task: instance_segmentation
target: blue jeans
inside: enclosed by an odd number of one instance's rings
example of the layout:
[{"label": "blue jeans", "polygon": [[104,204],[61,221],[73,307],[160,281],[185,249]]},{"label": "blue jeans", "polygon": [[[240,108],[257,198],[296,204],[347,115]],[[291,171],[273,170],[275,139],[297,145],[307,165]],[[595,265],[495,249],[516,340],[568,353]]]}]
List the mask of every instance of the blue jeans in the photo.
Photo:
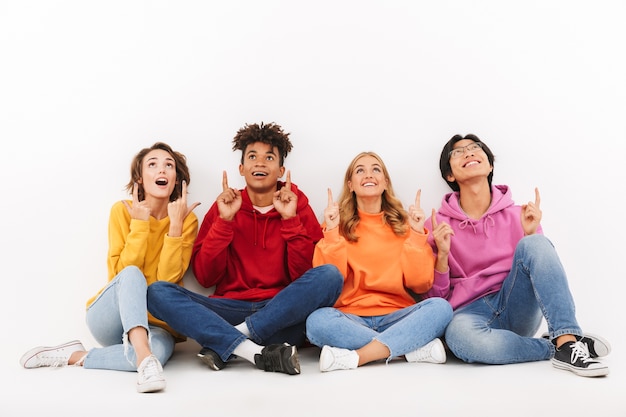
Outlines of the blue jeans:
[{"label": "blue jeans", "polygon": [[430,298],[416,304],[385,315],[377,316],[360,316],[344,313],[335,308],[321,308],[311,314],[306,321],[307,335],[310,342],[320,347],[326,345],[353,350],[361,348],[374,340],[378,341],[388,347],[390,351],[389,361],[392,357],[403,355],[423,346],[437,337],[441,337],[453,314],[450,304],[442,298]]},{"label": "blue jeans", "polygon": [[227,361],[236,347],[245,340],[246,336],[234,327],[245,321],[251,334],[250,339],[261,345],[286,342],[298,346],[303,344],[305,339],[305,320],[310,313],[320,307],[333,305],[340,294],[344,278],[334,265],[322,265],[311,269],[287,286],[271,299],[256,302],[204,296],[167,282],[154,282],[148,289],[148,309],[154,316],[166,322],[175,330],[195,340],[203,347],[211,349],[217,353],[223,361]]},{"label": "blue jeans", "polygon": [[129,331],[136,327],[142,327],[148,330],[149,339],[152,352],[160,361],[164,365],[172,355],[175,344],[175,339],[170,333],[160,327],[149,326],[148,321],[146,296],[147,290],[146,279],[140,269],[134,266],[129,266],[124,269],[112,280],[108,284],[95,301],[88,307],[86,317],[87,325],[93,336],[103,347],[90,349],[83,363],[84,368],[117,370],[124,371],[137,371],[135,352],[127,337]]},{"label": "blue jeans", "polygon": [[541,323],[542,315],[547,321],[550,339],[566,334],[582,336],[582,332],[575,318],[575,305],[568,286],[566,275],[553,245],[544,235],[535,234],[522,238],[516,247],[512,267],[499,292],[488,295],[456,310],[454,316],[445,333],[446,343],[455,356],[466,362],[475,362],[489,364],[507,364],[551,359],[555,352],[555,345],[547,339],[534,337]]}]

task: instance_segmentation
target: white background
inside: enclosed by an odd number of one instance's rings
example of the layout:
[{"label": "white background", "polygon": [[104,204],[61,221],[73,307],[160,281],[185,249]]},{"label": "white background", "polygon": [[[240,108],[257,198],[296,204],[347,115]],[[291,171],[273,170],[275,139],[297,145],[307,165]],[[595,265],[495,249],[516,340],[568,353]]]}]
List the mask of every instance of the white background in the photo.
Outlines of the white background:
[{"label": "white background", "polygon": [[314,1],[0,1],[0,133],[3,167],[2,227],[3,329],[3,367],[14,369],[24,349],[79,338],[88,346],[95,345],[84,323],[84,304],[106,281],[107,224],[110,205],[126,196],[130,162],[137,150],[163,140],[186,155],[191,169],[190,200],[203,203],[195,211],[201,220],[220,190],[221,171],[227,170],[231,186],[244,186],[237,170],[240,154],[231,151],[232,136],[246,123],[277,122],[290,134],[295,148],[285,161],[294,182],[305,191],[321,221],[328,186],[338,195],[347,164],[359,151],[372,150],[384,157],[397,193],[408,207],[420,187],[425,211],[438,207],[442,195],[449,191],[438,170],[439,151],[451,135],[474,133],[487,143],[496,155],[494,183],[511,185],[516,203],[534,199],[534,186],[541,190],[544,232],[555,243],[569,276],[582,328],[608,337],[618,355],[623,344],[624,234],[623,198],[626,127],[626,3],[622,1]]}]

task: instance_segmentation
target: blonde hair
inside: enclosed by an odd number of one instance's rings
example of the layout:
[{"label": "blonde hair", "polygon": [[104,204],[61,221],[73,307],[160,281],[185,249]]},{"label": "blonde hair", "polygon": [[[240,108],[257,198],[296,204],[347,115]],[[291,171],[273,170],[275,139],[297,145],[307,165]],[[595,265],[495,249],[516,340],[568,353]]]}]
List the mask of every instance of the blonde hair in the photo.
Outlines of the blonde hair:
[{"label": "blonde hair", "polygon": [[357,242],[359,237],[355,234],[355,230],[360,220],[358,213],[356,198],[355,193],[350,190],[349,183],[358,160],[366,156],[374,157],[380,165],[387,180],[387,187],[382,196],[382,202],[381,206],[383,213],[383,222],[391,227],[394,233],[399,236],[406,234],[408,230],[408,215],[401,202],[395,195],[390,177],[387,169],[380,156],[373,152],[369,151],[360,153],[352,160],[347,169],[345,174],[343,187],[339,199],[339,209],[340,217],[339,232],[345,239],[351,242]]}]

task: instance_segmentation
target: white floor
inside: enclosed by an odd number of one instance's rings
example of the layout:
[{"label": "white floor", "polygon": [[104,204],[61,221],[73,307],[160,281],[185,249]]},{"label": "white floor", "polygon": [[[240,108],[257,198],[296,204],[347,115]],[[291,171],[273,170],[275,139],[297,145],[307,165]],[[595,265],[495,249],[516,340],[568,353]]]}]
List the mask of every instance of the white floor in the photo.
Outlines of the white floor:
[{"label": "white floor", "polygon": [[626,416],[623,361],[617,361],[620,354],[614,342],[612,354],[604,360],[611,366],[611,375],[601,378],[584,378],[552,368],[550,361],[504,366],[484,366],[464,364],[449,357],[447,364],[409,364],[402,360],[394,360],[388,365],[376,363],[355,370],[320,373],[317,367],[318,347],[300,349],[301,375],[294,376],[260,371],[242,359],[231,362],[226,369],[218,372],[210,370],[194,356],[200,347],[191,340],[177,346],[174,355],[165,368],[168,387],[163,393],[137,394],[134,387],[136,374],[112,371],[90,370],[70,367],[54,369],[46,368],[27,370],[20,368],[18,361],[22,351],[31,348],[14,342],[2,356],[2,376],[3,382],[0,416],[40,416],[51,411],[61,416],[96,415],[131,415],[135,412],[143,416],[311,416],[316,415],[393,416],[543,416],[554,415],[589,416]]}]

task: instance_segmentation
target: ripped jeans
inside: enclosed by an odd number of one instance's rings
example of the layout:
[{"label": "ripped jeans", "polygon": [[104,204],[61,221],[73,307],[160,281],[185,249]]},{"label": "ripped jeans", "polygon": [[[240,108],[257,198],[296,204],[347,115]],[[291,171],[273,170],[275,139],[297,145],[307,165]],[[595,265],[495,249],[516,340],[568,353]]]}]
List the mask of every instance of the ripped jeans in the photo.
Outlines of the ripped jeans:
[{"label": "ripped jeans", "polygon": [[149,339],[152,352],[164,366],[174,351],[175,339],[171,334],[162,328],[154,326],[148,324],[147,303],[147,285],[146,280],[141,270],[134,266],[129,266],[124,269],[112,280],[108,284],[102,292],[87,309],[86,318],[87,325],[93,336],[103,347],[90,349],[82,365],[87,369],[102,369],[126,371],[137,371],[135,351],[128,340],[128,331],[139,326],[149,330]]}]

